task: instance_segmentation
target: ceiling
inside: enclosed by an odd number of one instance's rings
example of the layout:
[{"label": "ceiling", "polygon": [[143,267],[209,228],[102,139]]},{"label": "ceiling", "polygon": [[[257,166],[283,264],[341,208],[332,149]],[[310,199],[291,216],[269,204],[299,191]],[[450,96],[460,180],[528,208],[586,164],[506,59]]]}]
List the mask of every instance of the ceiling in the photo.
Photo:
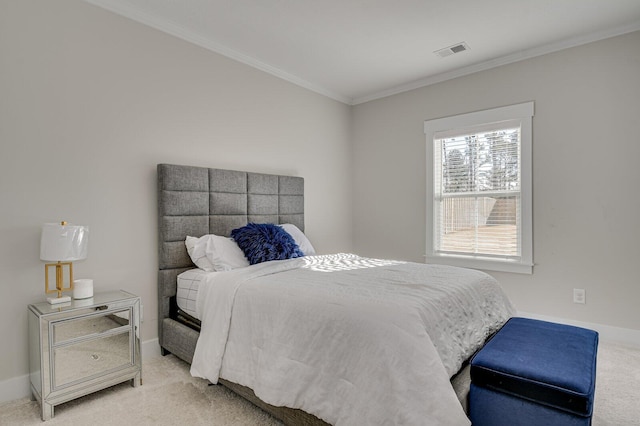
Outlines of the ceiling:
[{"label": "ceiling", "polygon": [[[640,29],[640,0],[85,0],[91,3],[176,36],[347,104],[356,104],[497,66]],[[461,43],[469,45],[469,50],[441,58],[434,51]]]}]

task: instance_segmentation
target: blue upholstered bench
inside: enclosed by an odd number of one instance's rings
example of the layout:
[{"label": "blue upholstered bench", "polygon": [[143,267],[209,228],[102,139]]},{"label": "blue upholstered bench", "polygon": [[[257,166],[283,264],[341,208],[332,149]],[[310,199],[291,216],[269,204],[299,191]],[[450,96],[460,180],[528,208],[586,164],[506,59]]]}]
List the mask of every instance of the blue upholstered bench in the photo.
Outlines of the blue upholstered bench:
[{"label": "blue upholstered bench", "polygon": [[523,318],[512,318],[486,344],[471,360],[471,387],[469,397],[469,413],[473,426],[493,426],[542,425],[546,426],[591,425],[595,388],[598,333],[592,330],[571,326]]}]

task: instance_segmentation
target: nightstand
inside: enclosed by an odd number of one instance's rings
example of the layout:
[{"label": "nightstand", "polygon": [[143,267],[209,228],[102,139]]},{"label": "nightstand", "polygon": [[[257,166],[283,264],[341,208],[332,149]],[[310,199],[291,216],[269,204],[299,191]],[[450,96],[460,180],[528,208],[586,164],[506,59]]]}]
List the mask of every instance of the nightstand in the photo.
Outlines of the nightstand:
[{"label": "nightstand", "polygon": [[140,298],[125,291],[95,293],[93,298],[76,300],[60,305],[52,305],[46,302],[29,305],[28,310],[30,380],[32,396],[42,405],[42,420],[50,420],[54,414],[54,406],[128,380],[136,387],[141,384],[140,326]]}]

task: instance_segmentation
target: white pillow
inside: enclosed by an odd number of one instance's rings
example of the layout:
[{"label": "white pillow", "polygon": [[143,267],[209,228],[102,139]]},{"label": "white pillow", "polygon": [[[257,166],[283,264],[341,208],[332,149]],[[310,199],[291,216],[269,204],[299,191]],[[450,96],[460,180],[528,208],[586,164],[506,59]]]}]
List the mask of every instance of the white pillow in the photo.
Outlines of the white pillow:
[{"label": "white pillow", "polygon": [[291,235],[296,243],[304,254],[305,255],[314,255],[317,253],[311,243],[302,231],[298,227],[293,224],[282,224],[281,226],[285,231]]},{"label": "white pillow", "polygon": [[205,251],[206,244],[199,244],[200,238],[190,236],[186,236],[185,245],[187,249],[189,255],[193,263],[199,268],[205,271],[210,272],[215,271],[213,264],[208,260],[206,256]]},{"label": "white pillow", "polygon": [[[198,267],[207,271],[227,271],[238,268],[249,266],[249,262],[242,251],[233,239],[226,237],[209,234],[195,239],[192,252],[189,253],[193,261]],[[189,242],[192,237],[187,237],[186,244],[189,252]]]}]

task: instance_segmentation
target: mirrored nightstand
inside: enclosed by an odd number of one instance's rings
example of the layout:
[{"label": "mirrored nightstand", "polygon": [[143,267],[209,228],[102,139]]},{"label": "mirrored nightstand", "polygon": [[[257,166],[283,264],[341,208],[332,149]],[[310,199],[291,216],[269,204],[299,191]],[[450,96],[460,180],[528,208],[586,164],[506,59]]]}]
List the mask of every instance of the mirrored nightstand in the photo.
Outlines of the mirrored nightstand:
[{"label": "mirrored nightstand", "polygon": [[125,291],[95,293],[93,298],[73,301],[60,305],[52,305],[46,302],[29,305],[28,309],[31,395],[41,404],[43,421],[52,418],[54,414],[54,406],[128,380],[135,387],[141,384],[140,325],[140,298]]}]

